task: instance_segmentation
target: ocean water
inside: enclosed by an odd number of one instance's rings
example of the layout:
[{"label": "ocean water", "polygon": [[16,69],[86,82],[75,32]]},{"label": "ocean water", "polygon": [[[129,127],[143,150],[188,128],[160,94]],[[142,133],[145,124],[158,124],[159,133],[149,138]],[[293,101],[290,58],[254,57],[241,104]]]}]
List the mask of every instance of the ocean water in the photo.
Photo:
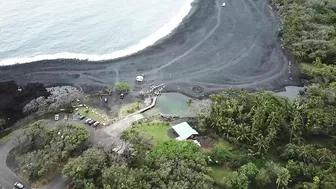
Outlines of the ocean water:
[{"label": "ocean water", "polygon": [[8,65],[18,63],[22,63],[46,59],[69,58],[87,59],[95,61],[117,58],[134,53],[154,43],[161,38],[169,34],[182,20],[187,15],[191,8],[191,0],[80,0],[2,0],[0,3],[0,65]]}]

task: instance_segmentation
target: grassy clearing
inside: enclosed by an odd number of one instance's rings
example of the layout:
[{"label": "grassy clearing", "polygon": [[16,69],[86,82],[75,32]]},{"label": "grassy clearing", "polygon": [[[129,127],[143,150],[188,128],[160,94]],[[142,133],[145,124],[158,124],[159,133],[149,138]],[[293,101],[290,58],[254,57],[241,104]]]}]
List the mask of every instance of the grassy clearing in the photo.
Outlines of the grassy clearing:
[{"label": "grassy clearing", "polygon": [[215,145],[228,149],[233,148],[233,145],[231,144],[227,141],[223,139],[219,139],[215,144]]},{"label": "grassy clearing", "polygon": [[153,137],[154,143],[155,144],[165,141],[170,139],[167,134],[168,130],[171,128],[169,124],[167,123],[149,123],[147,124],[142,124],[137,126],[136,129],[152,137]]},{"label": "grassy clearing", "polygon": [[4,143],[8,141],[15,135],[16,131],[14,131],[5,136],[1,138],[0,139],[0,144]]},{"label": "grassy clearing", "polygon": [[[100,111],[96,109],[90,108],[80,107],[78,110],[80,114],[92,119],[95,120],[99,121],[101,123],[107,123],[109,120],[107,116],[103,113]],[[97,113],[94,113],[95,112]]]},{"label": "grassy clearing", "polygon": [[235,147],[227,141],[223,139],[218,139],[213,145],[212,147],[208,148],[203,148],[201,149],[205,152],[211,152],[211,150],[212,150],[214,146],[218,146],[225,149],[229,150],[230,149]]},{"label": "grassy clearing", "polygon": [[226,168],[219,165],[211,165],[213,166],[209,166],[211,167],[213,171],[211,175],[210,176],[214,179],[216,183],[221,184],[223,184],[223,178],[228,175],[231,171],[229,168]]}]

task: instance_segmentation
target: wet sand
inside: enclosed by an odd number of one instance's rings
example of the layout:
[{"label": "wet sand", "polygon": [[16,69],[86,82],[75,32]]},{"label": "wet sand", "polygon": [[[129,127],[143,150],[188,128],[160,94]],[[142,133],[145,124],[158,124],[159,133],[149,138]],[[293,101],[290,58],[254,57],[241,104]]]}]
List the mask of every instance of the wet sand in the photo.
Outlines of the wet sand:
[{"label": "wet sand", "polygon": [[[296,86],[301,84],[298,74],[297,64],[288,65],[289,59],[279,43],[277,32],[279,25],[279,19],[274,11],[269,6],[267,1],[261,0],[238,0],[226,2],[226,7],[221,7],[222,0],[196,0],[189,15],[171,35],[161,40],[154,45],[136,54],[115,60],[96,62],[81,60],[48,60],[12,66],[0,67],[0,81],[16,80],[20,85],[32,82],[42,82],[47,86],[51,86],[68,84],[84,88],[110,86],[117,82],[129,82],[138,91],[148,87],[148,85],[166,83],[166,91],[173,91],[196,97],[200,97],[210,93],[222,91],[229,87],[253,90],[257,88],[263,88],[269,90],[280,90],[288,85]],[[145,83],[138,86],[134,81],[136,76],[145,73]],[[195,92],[195,87],[201,91]]]}]

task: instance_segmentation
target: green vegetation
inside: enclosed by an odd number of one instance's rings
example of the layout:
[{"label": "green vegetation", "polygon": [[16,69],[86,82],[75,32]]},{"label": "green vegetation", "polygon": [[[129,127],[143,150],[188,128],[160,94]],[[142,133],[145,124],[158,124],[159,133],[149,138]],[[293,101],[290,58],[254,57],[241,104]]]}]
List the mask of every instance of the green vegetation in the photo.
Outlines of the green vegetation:
[{"label": "green vegetation", "polygon": [[309,76],[312,82],[321,84],[326,83],[336,82],[336,66],[328,65],[322,63],[320,58],[318,58],[312,63],[314,64],[309,64],[305,63],[301,64],[301,70]]},{"label": "green vegetation", "polygon": [[118,82],[116,83],[115,84],[115,90],[121,93],[124,93],[122,92],[127,93],[130,89],[130,84],[128,83],[124,83]]},{"label": "green vegetation", "polygon": [[155,146],[151,149],[148,143],[133,129],[123,134],[123,138],[132,143],[134,150],[129,152],[129,155],[120,156],[114,152],[101,147],[99,148],[95,147],[86,151],[79,157],[75,159],[71,159],[67,165],[63,168],[63,175],[67,178],[72,180],[71,184],[73,188],[92,188],[115,189],[123,188],[127,189],[136,188],[144,189],[151,188],[193,188],[198,189],[209,188],[213,188],[213,179],[207,175],[211,173],[211,169],[206,166],[205,158],[196,144],[189,142],[185,142],[173,140],[166,141]]},{"label": "green vegetation", "polygon": [[70,124],[64,124],[58,125],[50,129],[46,127],[47,121],[42,120],[34,123],[24,130],[22,134],[18,136],[16,151],[17,158],[20,164],[20,173],[23,178],[34,184],[43,184],[58,174],[71,155],[84,144],[84,142],[90,138],[90,134],[82,125]]},{"label": "green vegetation", "polygon": [[[215,187],[215,181],[221,188],[236,189],[278,189],[282,188],[305,189],[336,189],[336,183],[336,73],[335,69],[336,55],[336,0],[330,0],[295,0],[271,0],[278,9],[283,20],[283,24],[280,34],[284,41],[285,46],[290,48],[298,59],[307,63],[302,65],[302,71],[309,77],[311,85],[294,101],[260,90],[256,93],[250,94],[243,90],[230,89],[223,93],[212,95],[210,108],[202,112],[197,121],[199,130],[219,141],[211,148],[202,151],[197,145],[190,141],[169,140],[167,133],[169,126],[162,123],[142,124],[125,131],[121,135],[121,139],[128,142],[131,146],[124,146],[126,150],[120,155],[112,150],[100,146],[90,148],[77,158],[71,158],[62,170],[63,176],[71,181],[71,188],[133,189],[162,188],[172,189],[179,188],[190,188],[199,189]],[[76,148],[88,138],[88,134],[77,126],[66,126],[46,129],[43,122],[38,122],[25,131],[18,149],[21,154],[21,173],[31,180],[48,178],[63,166]],[[129,91],[129,84],[116,83],[115,89],[119,92]],[[187,105],[191,105],[193,100],[188,100]]]},{"label": "green vegetation", "polygon": [[218,165],[212,165],[210,166],[213,172],[209,175],[215,180],[215,182],[221,185],[224,184],[223,178],[226,177],[232,172],[229,168]]},{"label": "green vegetation", "polygon": [[191,99],[188,99],[187,103],[186,101],[187,107],[190,107],[192,104],[193,103],[193,99],[189,98]]},{"label": "green vegetation", "polygon": [[110,87],[106,87],[105,89],[108,94],[108,96],[109,94],[110,96],[113,91],[113,87],[109,86]]},{"label": "green vegetation", "polygon": [[[78,108],[78,110],[80,114],[92,119],[95,120],[99,121],[100,123],[104,123],[108,122],[108,118],[104,113],[97,109],[83,107],[79,107],[81,108]],[[96,113],[92,112],[94,111],[98,113]]]},{"label": "green vegetation", "polygon": [[16,131],[14,131],[5,136],[1,138],[0,139],[0,144],[4,143],[8,141],[15,135]]},{"label": "green vegetation", "polygon": [[132,128],[144,133],[145,134],[153,138],[153,143],[156,144],[161,142],[166,141],[170,139],[167,134],[168,130],[171,129],[170,124],[165,122],[160,122],[158,123],[146,123],[138,125]]},{"label": "green vegetation", "polygon": [[[209,164],[217,163],[235,170],[222,178],[225,187],[234,189],[263,188],[282,188],[314,188],[332,189],[336,187],[336,157],[334,153],[336,136],[335,124],[336,120],[336,89],[331,85],[315,85],[311,86],[294,102],[263,91],[256,93],[250,94],[242,90],[229,90],[224,93],[211,95],[212,103],[209,112],[204,112],[200,117],[203,123],[203,127],[209,132],[229,141],[234,147],[229,148],[223,145],[215,145],[209,155]],[[324,143],[308,143],[313,138],[325,138]]]},{"label": "green vegetation", "polygon": [[141,109],[142,108],[141,101],[137,99],[138,100],[136,100],[132,103],[124,105],[120,110],[121,115],[125,115],[133,113]]},{"label": "green vegetation", "polygon": [[0,126],[1,130],[4,130],[3,126],[4,127],[6,123],[6,121],[4,119],[0,119]]},{"label": "green vegetation", "polygon": [[286,47],[292,49],[297,57],[305,62],[311,62],[320,57],[324,63],[331,64],[335,64],[336,58],[336,31],[335,33],[336,13],[335,8],[336,4],[335,0],[324,0],[314,1],[296,0],[298,1],[290,0],[272,0],[272,3],[280,10],[280,14],[283,20],[282,28],[280,34],[284,41]]}]

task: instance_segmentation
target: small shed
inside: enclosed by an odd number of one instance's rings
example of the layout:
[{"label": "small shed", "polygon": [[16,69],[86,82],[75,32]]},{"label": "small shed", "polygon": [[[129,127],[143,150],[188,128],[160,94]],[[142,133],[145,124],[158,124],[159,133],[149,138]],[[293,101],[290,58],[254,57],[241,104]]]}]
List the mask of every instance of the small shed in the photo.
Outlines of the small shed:
[{"label": "small shed", "polygon": [[187,122],[183,122],[181,123],[176,125],[172,127],[174,131],[179,137],[175,138],[178,140],[181,140],[192,139],[199,134],[196,130],[194,130]]}]

